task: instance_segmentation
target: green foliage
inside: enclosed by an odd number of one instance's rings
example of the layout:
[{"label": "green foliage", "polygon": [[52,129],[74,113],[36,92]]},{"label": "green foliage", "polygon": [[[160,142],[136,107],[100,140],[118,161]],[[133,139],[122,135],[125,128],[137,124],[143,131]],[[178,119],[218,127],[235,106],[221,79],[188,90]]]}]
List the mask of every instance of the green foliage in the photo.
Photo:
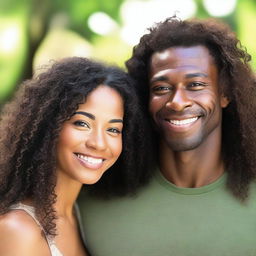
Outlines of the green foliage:
[{"label": "green foliage", "polygon": [[[45,40],[51,34],[52,30],[57,28],[62,29],[67,36],[72,34],[72,38],[65,40],[62,46],[57,40],[55,44],[65,47],[65,42],[69,42],[64,51],[63,49],[63,57],[71,48],[74,49],[76,44],[81,46],[84,43],[83,47],[89,47],[91,53],[90,57],[94,57],[124,67],[124,61],[130,56],[132,47],[126,44],[121,38],[120,33],[122,26],[120,14],[120,7],[125,0],[112,0],[110,1],[102,0],[0,0],[0,103],[11,96],[12,92],[21,81],[32,76],[33,64],[40,48],[40,56],[44,55],[43,47]],[[248,0],[238,0],[237,7],[235,11],[231,15],[221,18],[226,22],[236,31],[242,43],[253,57],[252,65],[256,69],[256,50],[255,46],[256,36],[256,1]],[[98,35],[91,30],[88,25],[88,18],[95,12],[103,12],[107,14],[116,21],[119,27],[113,33],[106,36],[102,36]],[[7,20],[15,21],[19,27],[19,47],[11,52],[1,52],[1,31],[4,31],[8,25]],[[197,5],[197,10],[196,17],[201,18],[209,17],[202,0],[194,0]],[[135,16],[142,13],[142,10],[136,10]],[[44,47],[45,51],[54,47]],[[58,55],[62,56],[62,52],[58,50]],[[140,0],[147,2],[148,0]],[[54,43],[50,43],[54,46]]]},{"label": "green foliage", "polygon": [[256,39],[256,16],[255,12],[256,8],[256,1],[246,0],[242,0],[244,1],[239,1],[236,13],[235,13],[238,25],[237,30],[238,36],[241,41],[242,45],[243,45],[247,48],[248,54],[249,52],[252,57],[252,65],[254,70],[256,71],[256,49],[255,45]]}]

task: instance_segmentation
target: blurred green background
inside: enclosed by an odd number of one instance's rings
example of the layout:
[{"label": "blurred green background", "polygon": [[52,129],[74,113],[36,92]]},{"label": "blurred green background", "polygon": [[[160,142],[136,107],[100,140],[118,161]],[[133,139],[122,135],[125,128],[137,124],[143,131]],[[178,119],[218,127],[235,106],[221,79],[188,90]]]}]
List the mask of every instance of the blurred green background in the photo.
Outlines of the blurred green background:
[{"label": "blurred green background", "polygon": [[109,0],[0,0],[0,106],[13,96],[14,89],[25,79],[31,78],[33,74],[41,69],[52,60],[68,56],[82,56],[91,57],[124,67],[124,62],[131,55],[132,47],[137,44],[139,39],[153,23],[163,20],[167,17],[175,14],[183,19],[193,17],[205,18],[210,16],[219,18],[228,23],[237,34],[242,43],[253,57],[251,65],[255,71],[256,65],[256,0]]}]

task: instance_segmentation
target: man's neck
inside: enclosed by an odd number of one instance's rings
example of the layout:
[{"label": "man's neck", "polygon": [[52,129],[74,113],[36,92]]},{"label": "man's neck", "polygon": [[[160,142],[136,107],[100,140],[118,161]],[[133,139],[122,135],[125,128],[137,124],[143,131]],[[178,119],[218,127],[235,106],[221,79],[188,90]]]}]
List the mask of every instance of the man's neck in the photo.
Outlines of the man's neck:
[{"label": "man's neck", "polygon": [[192,188],[201,187],[209,184],[213,182],[219,178],[223,174],[224,170],[224,166],[221,155],[221,136],[214,134],[208,136],[207,141],[203,142],[200,146],[195,149],[187,151],[177,152],[172,151],[164,141],[160,142],[159,157],[159,163],[160,169],[165,178],[174,184],[179,187],[185,187]]}]

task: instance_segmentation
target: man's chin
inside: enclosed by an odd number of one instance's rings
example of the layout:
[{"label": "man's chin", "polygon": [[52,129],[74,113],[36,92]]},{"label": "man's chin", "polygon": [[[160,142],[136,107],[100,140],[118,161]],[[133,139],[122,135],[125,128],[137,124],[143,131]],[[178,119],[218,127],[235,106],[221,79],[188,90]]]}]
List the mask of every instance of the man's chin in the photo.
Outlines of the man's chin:
[{"label": "man's chin", "polygon": [[180,152],[193,150],[200,146],[202,139],[200,138],[186,138],[186,139],[168,140],[166,140],[166,145],[167,143],[168,148],[175,152]]}]

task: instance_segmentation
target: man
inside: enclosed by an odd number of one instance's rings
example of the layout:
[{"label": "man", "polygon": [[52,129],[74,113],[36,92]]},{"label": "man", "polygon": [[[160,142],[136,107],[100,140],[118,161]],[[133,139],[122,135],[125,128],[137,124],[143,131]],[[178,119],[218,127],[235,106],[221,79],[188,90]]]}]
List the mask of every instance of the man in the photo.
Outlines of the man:
[{"label": "man", "polygon": [[84,199],[80,201],[88,248],[93,255],[104,256],[164,256],[168,255],[179,256],[224,255],[229,256],[256,255],[256,187],[254,182],[256,173],[256,132],[256,93],[253,75],[248,63],[251,57],[241,48],[238,40],[226,25],[213,20],[194,20],[182,21],[172,17],[150,29],[150,33],[143,36],[133,52],[133,56],[126,62],[129,73],[137,82],[137,89],[142,101],[145,111],[149,110],[157,135],[158,153],[158,167],[150,183],[139,191],[136,197],[107,200]]}]

